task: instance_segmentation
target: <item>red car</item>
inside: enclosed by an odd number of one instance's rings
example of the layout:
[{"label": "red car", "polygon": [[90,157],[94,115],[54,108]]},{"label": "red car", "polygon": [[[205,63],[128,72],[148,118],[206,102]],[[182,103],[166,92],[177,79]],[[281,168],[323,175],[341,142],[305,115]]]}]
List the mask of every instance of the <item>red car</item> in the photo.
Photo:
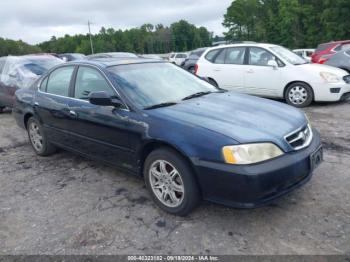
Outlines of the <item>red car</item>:
[{"label": "red car", "polygon": [[322,64],[326,62],[331,56],[340,51],[342,51],[350,48],[350,40],[345,40],[341,41],[338,41],[320,44],[317,48],[313,55],[312,54],[311,59],[312,63],[317,63]]}]

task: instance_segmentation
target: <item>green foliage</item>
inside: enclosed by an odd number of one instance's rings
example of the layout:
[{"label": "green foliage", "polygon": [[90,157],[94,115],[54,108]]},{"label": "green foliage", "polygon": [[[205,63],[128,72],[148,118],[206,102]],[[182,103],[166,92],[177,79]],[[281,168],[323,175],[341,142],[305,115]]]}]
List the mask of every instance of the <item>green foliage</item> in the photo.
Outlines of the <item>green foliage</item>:
[{"label": "green foliage", "polygon": [[280,44],[291,48],[306,47],[314,47],[321,43],[335,40],[350,39],[350,0],[248,0],[237,0],[232,2],[225,15],[223,25],[229,30],[225,35],[227,40],[266,42]]},{"label": "green foliage", "polygon": [[33,53],[37,53],[41,52],[40,48],[35,46],[32,46],[20,40],[18,41],[0,38],[0,58],[1,56],[14,55],[21,55]]},{"label": "green foliage", "polygon": [[[186,51],[205,46],[210,46],[212,41],[212,34],[204,27],[197,27],[184,20],[179,20],[181,21],[171,24],[169,28],[161,24],[155,25],[149,24],[145,24],[138,28],[134,28],[127,30],[114,30],[112,27],[107,29],[102,27],[99,33],[92,36],[95,53],[102,52],[117,52],[121,51],[139,53],[166,53],[174,51]],[[59,38],[53,37],[49,40],[38,45],[43,52],[58,53],[77,52],[87,54],[91,54],[89,35],[79,35],[71,36],[67,35]]]}]

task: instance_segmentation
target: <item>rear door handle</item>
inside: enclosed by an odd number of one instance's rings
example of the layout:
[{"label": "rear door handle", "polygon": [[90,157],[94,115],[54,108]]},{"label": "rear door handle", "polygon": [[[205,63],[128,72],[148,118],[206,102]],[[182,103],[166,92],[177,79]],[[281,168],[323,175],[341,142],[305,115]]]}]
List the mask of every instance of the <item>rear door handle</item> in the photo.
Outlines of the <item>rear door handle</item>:
[{"label": "rear door handle", "polygon": [[245,72],[250,73],[254,73],[253,69],[249,69]]},{"label": "rear door handle", "polygon": [[37,102],[34,103],[35,106],[39,106],[39,103]]},{"label": "rear door handle", "polygon": [[76,117],[77,115],[77,113],[75,111],[71,110],[69,112],[70,115]]}]

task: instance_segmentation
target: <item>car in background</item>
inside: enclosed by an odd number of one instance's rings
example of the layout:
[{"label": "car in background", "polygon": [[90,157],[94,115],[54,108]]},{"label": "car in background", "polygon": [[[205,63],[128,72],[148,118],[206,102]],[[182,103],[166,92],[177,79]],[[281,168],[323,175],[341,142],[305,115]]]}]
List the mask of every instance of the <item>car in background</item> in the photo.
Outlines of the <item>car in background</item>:
[{"label": "car in background", "polygon": [[144,179],[147,188],[157,205],[171,214],[186,215],[196,207],[202,199],[238,208],[252,208],[267,204],[273,200],[301,186],[309,181],[315,168],[322,162],[322,150],[319,133],[311,127],[304,113],[298,109],[273,101],[218,89],[179,67],[164,61],[137,58],[128,60],[104,59],[66,63],[51,70],[29,89],[16,91],[16,105],[13,114],[18,124],[27,130],[29,140],[35,153],[42,156],[50,155],[59,147],[113,165],[127,173],[137,175]]},{"label": "car in background", "polygon": [[86,56],[84,54],[76,53],[65,53],[63,54],[58,54],[57,57],[61,59],[65,62],[73,61],[78,60],[85,59]]},{"label": "car in background", "polygon": [[337,41],[326,43],[320,44],[315,51],[311,59],[312,63],[315,63],[324,64],[331,56],[340,51],[342,51],[350,48],[350,40],[346,40],[342,41]]},{"label": "car in background", "polygon": [[162,60],[164,59],[160,56],[155,54],[142,54],[144,55],[139,55],[140,58],[144,58],[155,59]]},{"label": "car in background", "polygon": [[185,53],[173,53],[169,56],[168,60],[170,60],[168,61],[179,66],[183,63],[182,62],[189,56]]},{"label": "car in background", "polygon": [[337,53],[325,62],[326,65],[337,67],[347,71],[349,74],[350,72],[350,49],[348,49]]},{"label": "car in background", "polygon": [[306,60],[306,61],[311,62],[311,57],[312,55],[315,51],[315,49],[296,49],[292,51],[295,53]]},{"label": "car in background", "polygon": [[86,56],[86,59],[91,60],[99,58],[135,58],[139,57],[135,54],[128,52],[110,52],[106,53],[98,53]]},{"label": "car in background", "polygon": [[202,54],[207,48],[206,47],[204,48],[199,48],[190,52],[189,56],[182,62],[180,66],[184,69],[192,73],[196,72],[195,71],[195,66],[197,61]]},{"label": "car in background", "polygon": [[196,69],[196,75],[207,78],[213,84],[221,88],[264,97],[278,98],[282,98],[286,100],[288,104],[298,107],[304,107],[309,105],[313,101],[336,101],[347,99],[350,95],[350,77],[346,71],[330,66],[309,63],[288,49],[281,46],[270,44],[235,44],[211,48],[205,51],[197,62]]},{"label": "car in background", "polygon": [[0,112],[6,107],[12,108],[14,100],[14,95],[17,90],[23,88],[27,88],[33,84],[39,77],[53,67],[62,63],[63,61],[53,56],[49,55],[27,55],[23,56],[15,56],[1,57],[0,60]]}]

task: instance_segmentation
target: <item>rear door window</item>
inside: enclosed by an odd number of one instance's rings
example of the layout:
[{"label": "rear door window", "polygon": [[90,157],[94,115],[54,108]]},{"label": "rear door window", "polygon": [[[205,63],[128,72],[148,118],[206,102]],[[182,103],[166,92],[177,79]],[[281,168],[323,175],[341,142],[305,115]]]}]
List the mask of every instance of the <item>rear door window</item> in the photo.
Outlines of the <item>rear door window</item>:
[{"label": "rear door window", "polygon": [[244,60],[246,47],[230,47],[232,48],[227,48],[226,55],[225,63],[228,64],[233,64],[242,65],[244,64]]},{"label": "rear door window", "polygon": [[57,69],[50,74],[47,85],[46,92],[51,94],[63,96],[69,96],[69,90],[70,84],[74,69],[74,66],[66,66]]}]

